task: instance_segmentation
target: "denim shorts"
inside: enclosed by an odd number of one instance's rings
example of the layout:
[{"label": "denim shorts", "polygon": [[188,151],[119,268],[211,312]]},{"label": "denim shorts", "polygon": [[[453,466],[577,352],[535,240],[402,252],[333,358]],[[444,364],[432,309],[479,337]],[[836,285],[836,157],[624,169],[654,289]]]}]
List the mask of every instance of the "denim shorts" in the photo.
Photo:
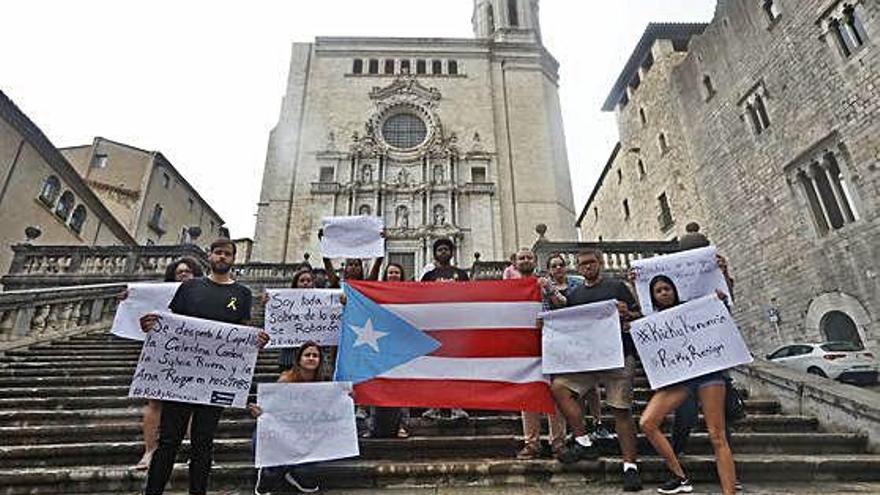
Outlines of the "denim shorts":
[{"label": "denim shorts", "polygon": [[723,371],[716,371],[690,379],[682,383],[689,391],[691,395],[696,396],[699,390],[705,387],[726,384],[725,376]]}]

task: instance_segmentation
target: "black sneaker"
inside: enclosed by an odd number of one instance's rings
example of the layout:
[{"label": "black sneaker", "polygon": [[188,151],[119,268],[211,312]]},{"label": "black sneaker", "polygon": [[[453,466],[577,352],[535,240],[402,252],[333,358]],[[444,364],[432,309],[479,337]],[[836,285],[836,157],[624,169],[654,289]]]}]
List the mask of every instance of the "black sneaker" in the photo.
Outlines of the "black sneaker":
[{"label": "black sneaker", "polygon": [[558,458],[559,461],[565,464],[569,464],[574,463],[580,460],[597,460],[599,453],[595,445],[588,447],[582,445],[576,441],[575,441],[566,448]]},{"label": "black sneaker", "polygon": [[301,493],[314,493],[318,491],[319,487],[316,480],[311,476],[301,473],[288,472],[283,476],[286,482]]},{"label": "black sneaker", "polygon": [[638,469],[634,468],[629,468],[623,472],[623,490],[627,492],[642,491],[642,485]]},{"label": "black sneaker", "polygon": [[662,494],[667,494],[690,493],[694,490],[689,479],[674,476],[658,488],[657,491]]}]

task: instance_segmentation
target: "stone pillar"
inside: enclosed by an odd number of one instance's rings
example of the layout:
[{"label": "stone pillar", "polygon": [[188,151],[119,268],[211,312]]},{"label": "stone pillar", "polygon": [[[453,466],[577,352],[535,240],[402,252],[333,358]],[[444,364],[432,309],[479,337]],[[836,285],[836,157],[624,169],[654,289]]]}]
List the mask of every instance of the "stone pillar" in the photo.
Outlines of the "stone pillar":
[{"label": "stone pillar", "polygon": [[829,229],[833,229],[833,227],[829,213],[828,205],[826,205],[817,182],[817,178],[814,172],[814,168],[808,166],[805,171],[809,180],[809,184],[812,188],[817,199],[822,214],[826,224],[827,224]]},{"label": "stone pillar", "polygon": [[845,193],[841,188],[841,182],[839,177],[836,177],[831,169],[831,161],[834,155],[828,152],[821,163],[820,167],[825,173],[830,184],[835,199],[840,207],[841,212],[844,217],[846,222],[853,222],[855,219],[847,197]]}]

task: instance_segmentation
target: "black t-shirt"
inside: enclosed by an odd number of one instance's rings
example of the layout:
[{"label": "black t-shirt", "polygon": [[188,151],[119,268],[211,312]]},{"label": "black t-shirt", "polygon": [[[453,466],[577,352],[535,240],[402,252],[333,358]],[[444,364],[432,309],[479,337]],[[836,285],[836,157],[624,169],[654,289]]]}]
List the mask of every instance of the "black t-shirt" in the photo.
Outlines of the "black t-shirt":
[{"label": "black t-shirt", "polygon": [[[638,305],[632,293],[626,284],[622,281],[618,279],[608,278],[603,277],[598,284],[592,286],[580,285],[569,291],[566,297],[568,307],[615,299],[626,304],[630,311],[637,311]],[[631,336],[628,331],[623,331],[623,343],[625,355],[636,355],[636,350]]]},{"label": "black t-shirt", "polygon": [[248,288],[237,282],[230,284],[219,284],[212,281],[207,277],[198,277],[182,283],[176,292],[169,306],[173,313],[227,323],[239,324],[247,322],[251,317],[252,294]]},{"label": "black t-shirt", "polygon": [[423,275],[421,282],[448,281],[469,281],[469,277],[466,271],[452,266],[438,266]]}]

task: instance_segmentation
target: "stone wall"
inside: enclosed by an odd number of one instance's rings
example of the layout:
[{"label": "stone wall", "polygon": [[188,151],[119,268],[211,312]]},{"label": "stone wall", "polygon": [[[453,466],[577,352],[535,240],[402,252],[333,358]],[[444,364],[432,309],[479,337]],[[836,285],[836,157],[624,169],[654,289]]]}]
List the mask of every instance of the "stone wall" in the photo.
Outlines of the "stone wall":
[{"label": "stone wall", "polygon": [[[875,2],[856,2],[856,14],[867,32],[867,43],[849,58],[843,57],[825,21],[842,3],[827,11],[828,2],[814,1],[776,2],[782,14],[772,21],[756,2],[720,2],[716,16],[703,35],[692,39],[687,57],[674,71],[673,82],[686,132],[695,157],[697,185],[704,202],[711,237],[729,257],[737,282],[737,317],[751,341],[766,349],[778,343],[767,317],[768,307],[778,308],[780,341],[824,340],[826,336],[817,327],[815,315],[809,323],[810,307],[830,297],[842,303],[824,307],[845,312],[858,326],[863,342],[876,349],[880,344],[880,286],[877,276],[880,253],[880,176],[876,167],[880,151],[880,46],[880,6]],[[852,204],[856,219],[822,233],[796,171],[815,160],[823,162],[826,152],[832,153],[840,167],[842,181],[849,190]],[[771,125],[757,134],[746,106],[756,93],[762,95]],[[707,100],[702,92],[701,79],[710,76],[718,93]]]},{"label": "stone wall", "polygon": [[[876,164],[880,158],[880,64],[880,6],[875,2],[776,1],[768,12],[760,2],[720,1],[714,18],[701,34],[692,36],[685,52],[662,56],[663,39],[654,44],[655,63],[618,111],[622,149],[594,193],[600,221],[594,222],[593,210],[582,213],[582,232],[585,238],[623,239],[656,236],[656,211],[643,211],[641,205],[657,205],[657,189],[631,187],[632,171],[617,185],[616,169],[629,166],[627,142],[637,142],[642,151],[656,149],[655,131],[642,131],[637,108],[644,107],[650,127],[653,121],[666,128],[671,151],[681,150],[677,160],[644,160],[649,181],[655,172],[666,181],[667,190],[688,192],[685,202],[669,196],[676,233],[681,234],[685,221],[698,220],[709,237],[729,259],[736,285],[735,315],[754,351],[762,353],[786,341],[821,341],[840,334],[840,328],[827,327],[828,317],[834,311],[847,315],[861,341],[876,350],[880,344],[880,282],[878,278],[880,254],[880,175]],[[830,19],[846,20],[844,9],[851,4],[859,24],[855,29],[863,46],[842,50]],[[622,199],[630,200],[631,221],[621,221]]]}]

